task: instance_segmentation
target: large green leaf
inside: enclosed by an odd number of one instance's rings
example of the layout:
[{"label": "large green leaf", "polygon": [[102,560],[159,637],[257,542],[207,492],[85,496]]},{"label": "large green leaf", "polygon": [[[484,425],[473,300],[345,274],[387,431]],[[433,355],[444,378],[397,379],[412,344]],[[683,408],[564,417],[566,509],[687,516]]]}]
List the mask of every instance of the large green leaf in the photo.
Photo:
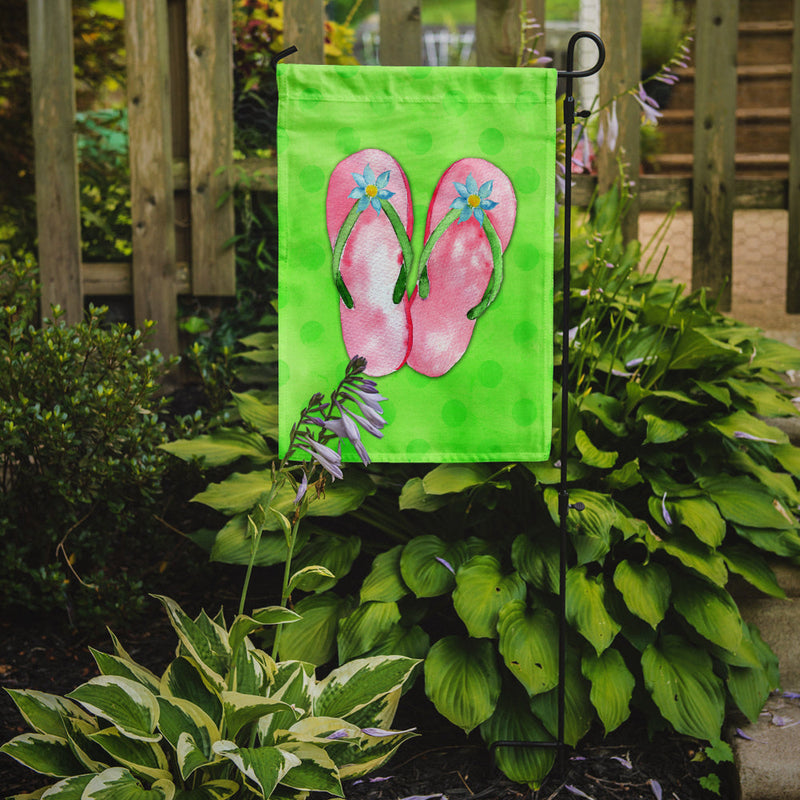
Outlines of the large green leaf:
[{"label": "large green leaf", "polygon": [[688,429],[682,422],[675,420],[669,420],[653,414],[642,414],[647,426],[644,444],[667,444],[678,440],[687,434]]},{"label": "large green leaf", "polygon": [[621,491],[637,485],[643,482],[643,478],[640,471],[640,468],[639,457],[627,462],[619,468],[611,472],[605,478],[608,489]]},{"label": "large green leaf", "polygon": [[456,612],[466,626],[470,636],[478,638],[495,638],[499,611],[505,604],[513,600],[522,600],[526,593],[526,584],[519,574],[515,572],[508,575],[503,574],[498,560],[491,556],[475,556],[458,569],[456,577],[456,588],[453,594],[453,605]]},{"label": "large green leaf", "polygon": [[660,539],[650,533],[644,537],[644,541],[649,550],[653,552],[660,550],[701,574],[719,586],[724,586],[728,577],[726,567],[721,555],[699,541],[692,535],[673,531],[665,539]]},{"label": "large green leaf", "polygon": [[786,444],[778,446],[773,446],[771,449],[772,454],[778,461],[785,470],[795,477],[800,477],[800,447],[790,444]]},{"label": "large green leaf", "polygon": [[426,694],[434,704],[438,712],[468,733],[492,715],[499,699],[501,687],[501,678],[497,668],[495,650],[491,641],[452,636],[448,636],[439,640],[432,646],[424,665]]},{"label": "large green leaf", "polygon": [[492,473],[489,467],[483,464],[453,463],[445,463],[438,466],[424,476],[422,482],[424,491],[430,495],[439,495],[460,492],[484,483],[490,478]]},{"label": "large green leaf", "polygon": [[511,559],[514,567],[526,581],[534,587],[545,592],[557,593],[559,584],[559,545],[556,537],[533,539],[525,534],[519,534],[512,543]]},{"label": "large green leaf", "polygon": [[761,380],[751,381],[740,380],[733,378],[728,378],[725,382],[737,395],[752,403],[754,412],[763,417],[794,416],[797,411],[789,398]]},{"label": "large green leaf", "polygon": [[720,550],[729,570],[741,576],[759,590],[770,596],[780,598],[786,597],[785,592],[778,582],[774,572],[760,552],[753,547],[745,543],[724,545]]},{"label": "large green leaf", "polygon": [[395,602],[376,602],[362,603],[348,616],[341,619],[337,639],[340,663],[362,655],[378,644],[399,621],[401,615]]},{"label": "large green leaf", "polygon": [[[610,496],[589,490],[574,489],[569,492],[570,509],[568,513],[566,524],[578,557],[579,565],[595,561],[602,563],[603,557],[610,551],[612,540],[612,529],[618,517],[616,507]],[[560,524],[558,504],[558,493],[553,489],[546,489],[544,495],[551,517],[556,525]],[[582,509],[572,507],[582,503]]]},{"label": "large green leaf", "polygon": [[285,628],[281,633],[280,646],[280,656],[282,660],[297,660],[319,665],[324,664],[332,658],[336,651],[336,637],[340,617],[348,613],[350,607],[348,601],[329,592],[305,597],[294,606],[301,620]]},{"label": "large green leaf", "polygon": [[620,454],[616,451],[601,451],[594,445],[588,435],[582,430],[578,430],[575,435],[575,444],[581,454],[581,460],[586,464],[591,467],[602,469],[611,469],[615,464]]},{"label": "large green leaf", "polygon": [[233,797],[240,787],[238,783],[229,780],[221,779],[206,782],[196,788],[185,790],[178,790],[175,796],[174,800],[228,800]]},{"label": "large green leaf", "polygon": [[598,654],[602,653],[611,643],[621,627],[608,611],[605,601],[606,587],[603,575],[589,576],[585,566],[576,566],[568,570],[566,580],[566,616],[569,623],[574,628],[592,644]]},{"label": "large green leaf", "polygon": [[229,464],[240,458],[247,458],[256,464],[263,464],[275,457],[267,445],[263,437],[256,433],[250,433],[238,428],[219,427],[210,434],[203,434],[187,440],[179,440],[162,444],[160,448],[186,461],[198,460],[203,466],[209,468]]},{"label": "large green leaf", "polygon": [[247,776],[261,791],[265,798],[269,798],[279,782],[292,768],[300,765],[300,759],[295,755],[271,746],[252,748],[239,748],[233,741],[221,740],[214,744],[213,749],[216,754],[230,760],[242,774]]},{"label": "large green leaf", "polygon": [[606,735],[621,725],[630,716],[630,704],[636,680],[628,669],[620,652],[611,647],[598,656],[592,653],[584,655],[581,666],[583,675],[591,682],[590,700],[604,726]]},{"label": "large green leaf", "polygon": [[143,777],[150,781],[172,779],[167,758],[160,746],[152,742],[140,741],[133,739],[121,734],[116,728],[113,727],[91,734],[89,738],[103,749],[117,762],[130,769],[133,774]]},{"label": "large green leaf", "polygon": [[624,437],[627,431],[627,427],[624,418],[624,406],[615,398],[595,391],[581,398],[580,403],[580,409],[589,413],[596,417],[608,431],[618,437]]},{"label": "large green leaf", "polygon": [[719,475],[701,478],[699,482],[719,508],[723,516],[734,523],[753,528],[764,528],[787,529],[798,527],[795,518],[767,491],[759,484],[749,478],[742,476]]},{"label": "large green leaf", "polygon": [[155,782],[149,790],[144,788],[140,782],[125,768],[112,767],[93,777],[84,790],[81,800],[173,800],[175,793],[175,786],[171,781],[161,780]]},{"label": "large green leaf", "polygon": [[424,659],[430,648],[430,636],[418,625],[407,627],[402,624],[396,624],[386,631],[385,635],[365,654],[369,656],[388,655],[401,655],[416,659]]},{"label": "large green leaf", "polygon": [[293,755],[300,759],[300,764],[290,769],[281,779],[281,784],[302,791],[321,791],[337,797],[344,797],[337,766],[323,748],[307,742],[288,741],[279,745],[280,749]]},{"label": "large green leaf", "polygon": [[435,511],[452,501],[446,496],[427,494],[424,488],[422,479],[418,477],[413,477],[406,482],[402,488],[399,500],[399,510],[417,510],[427,512]]},{"label": "large green leaf", "polygon": [[710,421],[709,424],[727,437],[733,439],[758,440],[776,444],[784,444],[788,442],[788,437],[786,433],[775,427],[742,410],[739,410],[728,416]]},{"label": "large green leaf", "polygon": [[408,594],[409,590],[402,579],[400,561],[403,545],[399,545],[381,553],[374,559],[371,571],[363,581],[360,594],[361,603],[372,601],[395,602]]},{"label": "large green leaf", "polygon": [[357,536],[341,536],[333,534],[316,536],[298,553],[292,564],[294,570],[299,570],[312,566],[322,566],[331,572],[334,578],[316,574],[309,574],[300,579],[295,585],[303,591],[323,592],[331,588],[342,578],[349,573],[353,563],[361,548],[361,538]]},{"label": "large green leaf", "polygon": [[159,713],[158,704],[154,695],[139,683],[123,677],[102,675],[91,679],[71,692],[68,697],[77,701],[90,713],[109,721],[124,735],[137,740],[154,742],[161,738],[156,729]]},{"label": "large green leaf", "polygon": [[736,605],[726,590],[703,580],[686,574],[681,576],[673,584],[672,601],[675,608],[690,624],[694,629],[708,640],[729,651],[736,651],[742,639],[742,620]]},{"label": "large green leaf", "polygon": [[669,366],[669,370],[689,370],[701,367],[707,367],[710,362],[733,363],[744,360],[740,349],[709,336],[697,329],[691,327],[683,331],[673,351]]},{"label": "large green leaf", "polygon": [[665,567],[653,561],[643,564],[622,559],[616,567],[613,578],[614,584],[623,596],[628,610],[645,621],[654,629],[663,619],[669,605],[671,586],[669,574]]},{"label": "large green leaf", "polygon": [[753,528],[742,525],[734,525],[734,529],[738,535],[758,548],[785,557],[795,557],[800,556],[800,535],[793,530],[782,530],[771,528]]},{"label": "large green leaf", "polygon": [[714,673],[710,656],[704,651],[691,645],[684,639],[676,635],[668,634],[646,649],[642,656],[642,666],[645,685],[663,715],[679,733],[711,741],[719,739],[724,715],[724,693],[721,681]]},{"label": "large green leaf", "polygon": [[91,722],[91,717],[84,712],[82,708],[72,701],[59,696],[34,690],[25,690],[5,688],[8,693],[27,723],[35,732],[63,737],[65,733],[63,718],[69,716]]},{"label": "large green leaf", "polygon": [[276,441],[278,437],[278,406],[274,403],[265,403],[251,391],[241,393],[231,392],[235,405],[242,419],[260,433]]},{"label": "large green leaf", "polygon": [[508,669],[517,679],[530,695],[548,691],[558,684],[558,624],[552,612],[544,608],[528,609],[523,600],[515,600],[508,603],[500,610],[497,627],[499,638],[498,648]]},{"label": "large green leaf", "polygon": [[[496,742],[512,741],[529,742],[549,742],[553,739],[541,723],[531,712],[524,693],[519,687],[510,682],[503,689],[495,710],[491,717],[480,725],[480,733],[485,743],[490,746]],[[495,751],[496,764],[508,778],[516,782],[526,784],[534,790],[539,788],[543,779],[548,775],[555,761],[555,748],[500,746]]]},{"label": "large green leaf", "polygon": [[691,530],[699,540],[710,547],[715,548],[721,544],[725,536],[726,530],[726,524],[715,504],[704,498],[699,497],[695,498],[684,498],[666,502],[666,506],[674,521],[685,526]]},{"label": "large green leaf", "polygon": [[423,535],[413,539],[404,547],[400,560],[401,573],[404,583],[419,597],[434,597],[450,591],[455,584],[455,572],[468,557],[466,544],[462,541],[450,544],[433,535]]},{"label": "large green leaf", "polygon": [[75,758],[68,741],[64,738],[49,734],[31,733],[25,733],[14,738],[0,746],[0,751],[20,762],[30,769],[41,774],[58,777],[78,775],[85,772],[85,767]]},{"label": "large green leaf", "polygon": [[[240,513],[231,518],[216,535],[210,550],[210,560],[230,564],[246,565],[250,563],[254,541],[248,528],[248,514]],[[286,539],[283,533],[271,533],[264,531],[259,539],[253,566],[270,566],[285,561],[288,553]],[[300,527],[296,547],[301,549],[309,538],[310,526],[306,524]]]}]

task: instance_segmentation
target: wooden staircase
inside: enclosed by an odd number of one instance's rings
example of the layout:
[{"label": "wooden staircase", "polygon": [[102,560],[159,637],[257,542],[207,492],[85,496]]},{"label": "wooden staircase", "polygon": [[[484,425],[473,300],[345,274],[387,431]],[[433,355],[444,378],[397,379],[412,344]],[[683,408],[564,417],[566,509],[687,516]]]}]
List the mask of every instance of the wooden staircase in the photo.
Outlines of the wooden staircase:
[{"label": "wooden staircase", "polygon": [[[791,69],[792,60],[793,12],[792,0],[740,0],[739,13],[737,110],[736,115],[736,173],[738,177],[787,177],[789,164]],[[657,172],[691,176],[693,155],[694,93],[694,68],[679,71],[680,81],[674,88],[659,124],[663,133],[663,152],[653,159]]]}]

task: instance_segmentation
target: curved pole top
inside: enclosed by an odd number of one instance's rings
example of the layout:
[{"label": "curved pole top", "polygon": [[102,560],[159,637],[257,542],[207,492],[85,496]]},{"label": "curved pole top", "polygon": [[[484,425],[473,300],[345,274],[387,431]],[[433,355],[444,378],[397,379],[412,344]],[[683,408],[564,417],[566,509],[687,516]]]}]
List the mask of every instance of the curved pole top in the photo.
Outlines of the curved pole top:
[{"label": "curved pole top", "polygon": [[[558,76],[570,79],[587,77],[599,72],[605,61],[606,53],[604,44],[600,36],[593,32],[589,31],[579,31],[570,38],[567,49],[567,69],[562,71],[558,71]],[[598,58],[596,63],[587,70],[574,71],[574,53],[577,42],[581,39],[590,39],[596,44],[598,52]]]}]

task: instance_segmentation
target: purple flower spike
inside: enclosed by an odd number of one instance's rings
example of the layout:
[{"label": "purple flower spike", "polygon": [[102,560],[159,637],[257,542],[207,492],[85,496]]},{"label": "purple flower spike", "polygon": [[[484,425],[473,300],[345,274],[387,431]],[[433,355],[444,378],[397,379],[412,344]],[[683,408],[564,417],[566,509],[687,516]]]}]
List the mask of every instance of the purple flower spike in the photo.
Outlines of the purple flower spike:
[{"label": "purple flower spike", "polygon": [[663,794],[662,788],[659,782],[654,779],[650,779],[648,782],[652,791],[654,796],[655,796],[656,800],[662,800]]},{"label": "purple flower spike", "polygon": [[612,756],[611,759],[617,761],[627,769],[630,770],[632,769],[632,762],[628,758],[624,758],[619,756]]},{"label": "purple flower spike", "polygon": [[435,560],[441,564],[453,574],[455,574],[455,571],[451,564],[445,559],[435,555]]},{"label": "purple flower spike", "polygon": [[664,521],[668,527],[673,525],[673,521],[668,511],[666,506],[666,502],[667,492],[665,491],[662,498],[662,514]]},{"label": "purple flower spike", "polygon": [[741,738],[748,741],[756,741],[746,733],[740,728],[736,728],[735,733]]},{"label": "purple flower spike", "polygon": [[567,784],[563,787],[569,792],[577,797],[586,798],[586,800],[596,800],[593,796],[587,794],[580,789],[572,785]]},{"label": "purple flower spike", "polygon": [[303,470],[302,478],[298,488],[298,490],[294,499],[294,504],[297,505],[301,502],[306,493],[308,485],[308,479],[307,474]]},{"label": "purple flower spike", "polygon": [[337,740],[342,739],[349,738],[349,732],[345,729],[340,729],[333,732],[324,738],[330,740]]}]

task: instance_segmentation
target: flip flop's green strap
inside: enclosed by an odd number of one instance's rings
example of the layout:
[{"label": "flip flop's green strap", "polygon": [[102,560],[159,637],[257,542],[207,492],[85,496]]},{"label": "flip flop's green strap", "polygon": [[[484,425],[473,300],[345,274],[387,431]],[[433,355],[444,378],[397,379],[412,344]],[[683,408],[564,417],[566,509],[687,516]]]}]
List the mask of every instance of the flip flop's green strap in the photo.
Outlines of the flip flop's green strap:
[{"label": "flip flop's green strap", "polygon": [[413,251],[405,227],[396,210],[387,199],[382,199],[381,205],[392,226],[401,248],[402,256],[402,264],[393,292],[393,304],[400,303],[406,290],[408,270],[413,261]]},{"label": "flip flop's green strap", "polygon": [[420,262],[423,266],[418,279],[419,291],[419,296],[423,299],[427,298],[430,291],[430,284],[427,272],[427,264],[434,246],[447,228],[459,217],[461,213],[459,209],[453,209],[444,216],[437,225],[428,239],[424,247],[420,258]]},{"label": "flip flop's green strap", "polygon": [[338,233],[334,247],[332,265],[334,282],[341,298],[347,308],[352,309],[354,305],[354,301],[345,284],[341,275],[340,263],[345,245],[359,215],[358,204],[356,201],[351,209]]},{"label": "flip flop's green strap", "polygon": [[503,283],[504,259],[502,245],[498,235],[489,219],[488,215],[484,215],[483,227],[489,243],[492,255],[493,267],[489,282],[480,303],[467,312],[467,317],[472,320],[479,318],[495,300]]},{"label": "flip flop's green strap", "polygon": [[[410,242],[404,226],[395,209],[387,200],[381,200],[381,204],[391,224],[400,244],[403,261],[393,292],[393,303],[399,304],[406,290],[408,267],[413,261],[413,254]],[[340,264],[344,248],[360,213],[357,201],[348,214],[337,236],[334,247],[332,264],[334,281],[340,296],[347,308],[351,309],[355,306],[353,299],[342,278]]]}]

